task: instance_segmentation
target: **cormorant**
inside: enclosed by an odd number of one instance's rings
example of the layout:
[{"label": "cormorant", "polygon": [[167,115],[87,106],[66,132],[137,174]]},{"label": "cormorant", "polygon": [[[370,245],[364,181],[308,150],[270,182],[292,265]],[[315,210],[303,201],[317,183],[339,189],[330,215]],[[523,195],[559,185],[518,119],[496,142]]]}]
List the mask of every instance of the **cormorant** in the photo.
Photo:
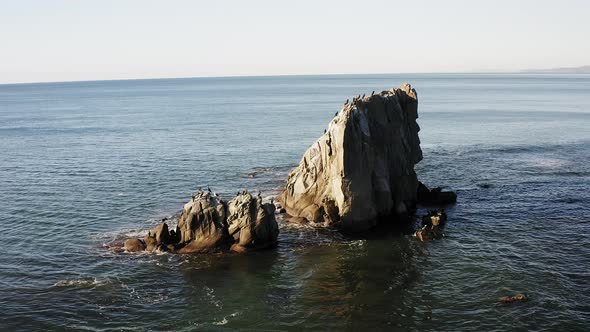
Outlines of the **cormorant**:
[{"label": "cormorant", "polygon": [[210,194],[212,192],[209,186],[207,186],[207,189]]},{"label": "cormorant", "polygon": [[362,99],[366,98],[365,97],[365,94],[363,94],[361,98]]},{"label": "cormorant", "polygon": [[371,96],[375,95],[374,94],[374,91],[372,91]]}]

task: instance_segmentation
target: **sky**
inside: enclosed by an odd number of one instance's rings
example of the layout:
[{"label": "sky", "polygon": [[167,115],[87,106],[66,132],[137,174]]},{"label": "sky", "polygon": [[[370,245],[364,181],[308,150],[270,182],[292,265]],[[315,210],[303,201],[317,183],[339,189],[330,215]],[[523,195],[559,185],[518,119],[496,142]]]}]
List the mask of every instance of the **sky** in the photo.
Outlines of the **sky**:
[{"label": "sky", "polygon": [[498,72],[528,69],[581,66],[590,64],[590,1],[584,0],[509,0],[450,0],[440,1],[414,0],[314,1],[248,0],[239,1],[223,0],[192,1],[106,0],[0,0],[0,83],[183,77],[372,73]]}]

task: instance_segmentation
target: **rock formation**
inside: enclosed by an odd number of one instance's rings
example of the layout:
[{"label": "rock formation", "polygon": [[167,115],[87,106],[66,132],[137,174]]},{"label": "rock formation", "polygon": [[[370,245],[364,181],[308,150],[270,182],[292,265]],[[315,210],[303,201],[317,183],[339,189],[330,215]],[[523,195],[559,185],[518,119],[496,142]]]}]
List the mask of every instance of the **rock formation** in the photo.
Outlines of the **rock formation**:
[{"label": "rock formation", "polygon": [[274,204],[263,204],[261,197],[254,198],[249,194],[237,196],[228,203],[229,216],[227,220],[229,234],[232,238],[234,242],[231,249],[237,252],[241,252],[253,249],[260,249],[265,248],[275,243],[279,232],[275,217],[275,208]]},{"label": "rock formation", "polygon": [[180,252],[208,252],[223,248],[229,241],[229,236],[227,228],[227,206],[225,202],[218,197],[214,196],[207,192],[200,192],[195,195],[191,201],[185,204],[181,215],[178,222],[178,228],[180,235],[180,243],[184,245]]},{"label": "rock formation", "polygon": [[435,211],[429,211],[427,215],[422,218],[422,228],[416,231],[414,235],[417,239],[423,242],[429,241],[435,239],[440,239],[445,236],[444,231],[444,227],[446,223],[447,219],[447,215],[443,209],[439,209]]},{"label": "rock formation", "polygon": [[452,204],[456,203],[457,197],[456,193],[452,192],[445,192],[439,187],[431,190],[426,187],[423,183],[419,182],[417,192],[417,200],[418,204],[430,206],[435,205],[435,206]]},{"label": "rock formation", "polygon": [[359,231],[366,230],[374,226],[379,218],[405,214],[415,206],[418,184],[414,167],[422,158],[418,133],[419,127],[416,121],[418,104],[416,92],[408,83],[399,87],[364,98],[354,98],[352,103],[347,103],[330,123],[327,130],[305,153],[299,165],[289,175],[286,187],[277,199],[291,216],[301,217],[313,222],[333,223],[348,231]]},{"label": "rock formation", "polygon": [[[143,239],[129,239],[118,248],[130,252],[159,250],[183,253],[200,253],[229,250],[240,252],[265,248],[275,245],[279,232],[274,210],[291,215],[286,219],[301,222],[308,221],[338,226],[345,231],[363,231],[372,228],[380,220],[394,220],[406,217],[415,210],[417,203],[433,205],[455,203],[456,195],[451,192],[442,192],[439,187],[431,190],[417,180],[414,165],[423,159],[420,145],[417,107],[418,103],[416,91],[407,83],[400,87],[365,97],[360,95],[345,103],[342,110],[337,112],[322,136],[305,152],[299,165],[290,172],[286,185],[277,198],[277,205],[262,202],[260,194],[256,197],[246,192],[240,193],[227,203],[210,191],[199,191],[184,207],[175,230],[169,230],[167,223],[162,223],[148,233]],[[427,219],[433,221],[416,233],[422,239],[442,237],[442,227],[447,216],[435,218],[429,215]]]},{"label": "rock formation", "polygon": [[145,251],[168,251],[182,253],[205,253],[228,250],[243,252],[270,247],[276,244],[279,231],[275,216],[275,206],[270,203],[263,203],[260,197],[255,198],[247,192],[238,195],[227,203],[219,197],[208,192],[201,191],[193,196],[192,200],[185,204],[175,230],[169,230],[168,225],[164,223],[159,224],[142,239],[130,239],[126,240],[123,247],[125,251],[132,252]]}]

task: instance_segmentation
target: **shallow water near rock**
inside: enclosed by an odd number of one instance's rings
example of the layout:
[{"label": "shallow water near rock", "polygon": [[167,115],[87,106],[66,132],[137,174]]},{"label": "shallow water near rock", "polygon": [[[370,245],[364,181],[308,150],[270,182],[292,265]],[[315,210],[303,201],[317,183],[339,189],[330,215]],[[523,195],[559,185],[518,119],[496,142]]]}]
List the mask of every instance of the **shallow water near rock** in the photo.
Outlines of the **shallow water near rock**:
[{"label": "shallow water near rock", "polygon": [[[4,245],[0,261],[0,330],[179,330],[365,330],[545,330],[584,331],[590,326],[590,121],[590,75],[473,74],[363,75],[148,80],[9,85],[0,85],[0,235]],[[228,199],[239,190],[262,191],[264,197],[275,194],[305,150],[318,138],[347,97],[398,86],[409,81],[418,93],[423,160],[417,166],[418,177],[426,184],[457,191],[459,203],[449,208],[445,239],[424,244],[395,231],[354,237],[331,230],[280,221],[279,245],[274,249],[243,255],[116,254],[103,248],[104,242],[143,235],[164,217],[174,219],[194,190],[208,185]],[[529,302],[499,305],[495,298],[527,291]]]}]

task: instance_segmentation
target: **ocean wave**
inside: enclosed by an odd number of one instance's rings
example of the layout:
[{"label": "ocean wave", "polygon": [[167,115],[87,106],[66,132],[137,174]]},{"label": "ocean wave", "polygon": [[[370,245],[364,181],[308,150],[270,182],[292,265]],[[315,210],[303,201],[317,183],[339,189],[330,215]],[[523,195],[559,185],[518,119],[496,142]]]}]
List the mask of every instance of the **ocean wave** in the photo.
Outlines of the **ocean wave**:
[{"label": "ocean wave", "polygon": [[102,286],[107,285],[113,282],[108,278],[85,277],[85,278],[64,279],[56,282],[53,287],[65,288],[63,287],[86,288],[93,288]]},{"label": "ocean wave", "polygon": [[236,317],[240,315],[240,313],[239,311],[233,313],[228,316],[224,316],[223,319],[222,319],[218,321],[215,321],[211,324],[216,325],[225,325],[229,322],[228,318],[231,318]]},{"label": "ocean wave", "polygon": [[480,154],[482,153],[487,155],[492,154],[532,154],[530,153],[541,154],[548,152],[557,152],[570,151],[590,148],[590,141],[581,141],[562,144],[531,144],[527,145],[523,144],[490,145],[486,144],[462,145],[434,144],[423,144],[422,149],[426,156],[430,154],[455,156],[459,155]]}]

